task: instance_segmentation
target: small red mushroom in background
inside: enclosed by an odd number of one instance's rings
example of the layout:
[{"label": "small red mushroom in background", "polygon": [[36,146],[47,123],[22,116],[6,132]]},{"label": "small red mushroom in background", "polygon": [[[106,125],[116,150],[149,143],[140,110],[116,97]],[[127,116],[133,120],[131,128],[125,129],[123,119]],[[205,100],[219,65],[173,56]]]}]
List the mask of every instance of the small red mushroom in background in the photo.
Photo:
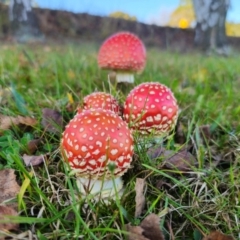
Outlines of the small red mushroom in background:
[{"label": "small red mushroom in background", "polygon": [[100,48],[98,55],[98,64],[100,68],[112,70],[116,72],[116,80],[118,83],[121,82],[134,83],[134,77],[133,72],[142,72],[145,66],[146,60],[146,52],[145,47],[142,41],[136,35],[129,32],[120,32],[113,35],[106,39]]},{"label": "small red mushroom in background", "polygon": [[149,134],[153,134],[155,136],[164,136],[173,129],[176,123],[178,115],[178,107],[177,102],[172,92],[169,88],[164,85],[157,82],[147,82],[139,85],[132,89],[132,90],[128,95],[125,102],[123,112],[123,117],[132,129],[143,135]]},{"label": "small red mushroom in background", "polygon": [[126,123],[117,115],[112,111],[101,109],[89,109],[77,114],[70,122],[63,133],[60,146],[62,155],[65,161],[69,163],[70,168],[76,172],[77,182],[80,192],[87,197],[88,194],[97,195],[99,194],[103,199],[115,195],[115,187],[120,194],[123,187],[121,177],[130,167],[133,155],[133,138],[131,132]]},{"label": "small red mushroom in background", "polygon": [[116,114],[120,114],[120,106],[118,102],[111,94],[103,92],[94,92],[84,97],[83,102],[83,107],[78,107],[77,112],[77,113],[81,113],[83,110],[92,109],[90,108],[94,109],[101,108],[106,110],[110,110],[116,113]]}]

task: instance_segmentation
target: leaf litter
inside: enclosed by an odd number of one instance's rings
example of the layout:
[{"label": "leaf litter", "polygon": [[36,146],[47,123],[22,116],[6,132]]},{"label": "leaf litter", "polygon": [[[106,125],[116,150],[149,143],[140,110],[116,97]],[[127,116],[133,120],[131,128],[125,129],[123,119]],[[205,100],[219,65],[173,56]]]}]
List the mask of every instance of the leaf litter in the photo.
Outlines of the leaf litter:
[{"label": "leaf litter", "polygon": [[150,214],[141,222],[139,226],[132,226],[131,224],[127,224],[126,227],[127,231],[129,232],[128,239],[131,240],[163,240],[165,239],[163,234],[160,228],[160,219],[157,215],[152,213],[153,214]]},{"label": "leaf litter", "polygon": [[234,238],[232,236],[226,235],[218,231],[214,231],[212,232],[207,236],[202,239],[203,240],[234,240]]},{"label": "leaf litter", "polygon": [[146,183],[145,185],[145,180],[141,178],[137,178],[136,180],[135,189],[136,194],[135,199],[136,204],[135,209],[135,217],[139,217],[142,213],[142,211],[145,205],[145,198],[144,194],[145,190]]},{"label": "leaf litter", "polygon": [[46,131],[53,133],[58,134],[62,132],[63,124],[63,117],[61,113],[59,111],[48,108],[43,108],[42,111],[42,119],[41,123],[43,127],[44,127]]},{"label": "leaf litter", "polygon": [[40,156],[30,155],[24,154],[22,157],[24,162],[27,167],[30,166],[37,166],[41,164],[42,162],[43,164],[44,158],[47,156],[45,155],[38,155]]},{"label": "leaf litter", "polygon": [[20,115],[15,117],[3,115],[4,114],[0,114],[0,132],[6,130],[10,129],[13,125],[18,126],[23,125],[32,127],[36,125],[37,124],[37,120],[35,118],[27,116],[20,116]]},{"label": "leaf litter", "polygon": [[[17,216],[18,214],[16,210],[17,208],[17,204],[11,201],[16,198],[20,190],[20,187],[16,181],[16,179],[15,170],[11,169],[5,169],[0,171],[0,231],[18,230],[19,225],[15,223],[11,223],[8,219],[8,216]],[[0,233],[0,237],[2,237],[1,235]]]},{"label": "leaf litter", "polygon": [[172,150],[167,150],[163,147],[161,146],[157,146],[159,147],[153,147],[148,150],[147,154],[151,161],[152,160],[157,160],[155,159],[160,158],[162,159],[161,163],[157,166],[158,169],[165,168],[173,170],[184,171],[189,171],[193,169],[196,166],[197,162],[196,158],[185,148],[181,149],[177,152],[176,152]]}]

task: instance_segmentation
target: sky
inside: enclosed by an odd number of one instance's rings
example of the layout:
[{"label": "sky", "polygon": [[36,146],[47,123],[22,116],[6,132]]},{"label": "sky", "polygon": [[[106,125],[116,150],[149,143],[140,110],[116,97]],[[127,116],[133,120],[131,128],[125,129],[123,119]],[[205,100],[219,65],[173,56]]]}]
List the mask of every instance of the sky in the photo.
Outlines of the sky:
[{"label": "sky", "polygon": [[[145,23],[161,25],[165,25],[167,22],[171,13],[177,8],[179,4],[179,0],[35,0],[40,8],[45,8],[63,10],[69,11],[77,13],[88,13],[94,15],[107,16],[111,13],[117,11],[121,11],[133,16],[137,17],[138,21]],[[240,0],[231,0],[231,6],[228,12],[227,21],[231,22],[240,23]]]}]

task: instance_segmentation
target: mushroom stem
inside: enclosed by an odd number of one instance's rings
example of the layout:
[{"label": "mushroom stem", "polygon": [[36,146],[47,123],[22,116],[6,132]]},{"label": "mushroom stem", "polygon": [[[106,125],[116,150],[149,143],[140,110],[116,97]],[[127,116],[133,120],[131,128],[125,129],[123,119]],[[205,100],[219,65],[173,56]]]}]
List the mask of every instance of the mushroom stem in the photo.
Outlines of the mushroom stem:
[{"label": "mushroom stem", "polygon": [[128,83],[134,83],[134,75],[131,73],[121,72],[117,72],[116,75],[116,79],[117,83],[123,82]]},{"label": "mushroom stem", "polygon": [[123,183],[121,177],[116,178],[112,179],[102,180],[94,179],[90,179],[79,177],[77,177],[77,185],[79,190],[82,194],[86,196],[88,195],[92,195],[95,197],[99,197],[102,199],[109,199],[107,198],[115,199],[116,195],[118,197],[122,195]]}]

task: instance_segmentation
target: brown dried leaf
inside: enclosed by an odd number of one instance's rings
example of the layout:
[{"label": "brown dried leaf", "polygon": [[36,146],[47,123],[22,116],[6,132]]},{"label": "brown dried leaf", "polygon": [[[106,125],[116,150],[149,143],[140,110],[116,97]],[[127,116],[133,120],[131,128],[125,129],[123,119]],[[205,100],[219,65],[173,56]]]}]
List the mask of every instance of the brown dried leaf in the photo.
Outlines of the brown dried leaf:
[{"label": "brown dried leaf", "polygon": [[7,215],[8,216],[16,216],[19,214],[12,208],[7,206],[1,205],[0,206],[0,230],[2,231],[17,230],[19,226],[17,223],[10,223],[9,221],[4,223],[1,223],[1,221],[7,221],[8,219]]},{"label": "brown dried leaf", "polygon": [[164,166],[167,168],[175,170],[184,171],[191,170],[193,166],[197,165],[197,161],[195,157],[189,152],[185,149],[178,152],[173,155],[168,152],[165,152],[164,155],[167,156],[169,156],[165,159]]},{"label": "brown dried leaf", "polygon": [[136,181],[135,187],[136,195],[135,200],[136,204],[135,213],[135,217],[139,217],[141,214],[145,204],[145,199],[144,192],[145,184],[145,180],[141,178],[137,178]]},{"label": "brown dried leaf", "polygon": [[44,160],[44,155],[37,156],[24,154],[22,157],[24,162],[26,166],[37,166],[41,164]]},{"label": "brown dried leaf", "polygon": [[150,239],[150,240],[154,240],[156,239],[160,240],[164,240],[164,237],[161,230],[160,229],[159,223],[160,221],[159,217],[155,214],[150,214],[141,222],[140,226],[144,229],[143,235]]},{"label": "brown dried leaf", "polygon": [[26,117],[21,116],[13,117],[0,114],[0,128],[1,130],[5,130],[9,129],[12,125],[20,125],[20,124],[28,126],[32,126],[36,125],[37,121],[35,118],[29,117],[28,116]]},{"label": "brown dried leaf", "polygon": [[32,154],[38,149],[38,145],[41,143],[42,139],[32,139],[34,140],[30,140],[27,145],[27,147],[28,153]]},{"label": "brown dried leaf", "polygon": [[60,112],[57,111],[52,109],[47,108],[43,108],[45,109],[42,109],[42,119],[41,123],[43,127],[44,127],[46,131],[53,133],[58,133],[62,132],[63,122],[63,118]]},{"label": "brown dried leaf", "polygon": [[218,231],[213,231],[215,232],[212,232],[207,236],[202,239],[205,240],[234,240],[234,238],[232,236],[226,235],[223,234]]},{"label": "brown dried leaf", "polygon": [[152,160],[153,160],[160,157],[164,157],[164,153],[166,150],[164,147],[160,146],[156,147],[150,147],[147,152],[148,157]]},{"label": "brown dried leaf", "polygon": [[16,181],[16,177],[13,169],[3,169],[5,170],[0,170],[0,203],[1,203],[9,199],[15,198],[18,193],[19,193],[20,189],[20,187]]},{"label": "brown dried leaf", "polygon": [[129,224],[126,225],[126,229],[129,233],[128,238],[128,240],[149,240],[149,239],[143,236],[143,231],[144,231],[142,227],[138,226],[132,226]]},{"label": "brown dried leaf", "polygon": [[161,146],[157,148],[150,148],[147,153],[150,159],[154,160],[155,159],[160,157],[164,160],[163,161],[159,167],[160,168],[166,167],[166,168],[175,170],[184,171],[191,170],[191,168],[197,164],[197,161],[195,157],[188,151],[185,148],[177,152],[171,150],[167,150]]},{"label": "brown dried leaf", "polygon": [[142,240],[164,240],[164,237],[161,230],[160,231],[159,221],[160,221],[159,217],[155,214],[150,214],[141,222],[140,226],[132,226],[129,224],[126,225],[127,230],[129,233],[128,239],[131,240],[137,240],[135,239]]}]

